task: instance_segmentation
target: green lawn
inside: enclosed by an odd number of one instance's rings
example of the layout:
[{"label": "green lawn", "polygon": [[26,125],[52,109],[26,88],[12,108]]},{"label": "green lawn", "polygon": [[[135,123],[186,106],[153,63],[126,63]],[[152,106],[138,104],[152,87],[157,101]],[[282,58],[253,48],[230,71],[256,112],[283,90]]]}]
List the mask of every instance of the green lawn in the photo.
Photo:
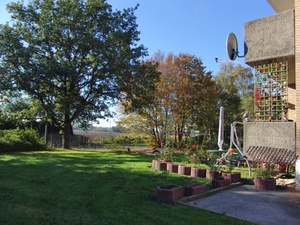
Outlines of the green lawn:
[{"label": "green lawn", "polygon": [[57,150],[53,151],[22,153],[14,153],[0,154],[0,224],[10,225],[25,224],[50,224],[91,225],[95,224],[104,225],[162,225],[225,224],[238,224],[245,225],[249,223],[184,205],[159,203],[156,200],[156,186],[163,184],[175,184],[182,185],[197,182],[206,183],[206,179],[194,179],[174,174],[163,173],[159,171],[152,171],[151,166],[152,156],[134,153],[110,151]]}]

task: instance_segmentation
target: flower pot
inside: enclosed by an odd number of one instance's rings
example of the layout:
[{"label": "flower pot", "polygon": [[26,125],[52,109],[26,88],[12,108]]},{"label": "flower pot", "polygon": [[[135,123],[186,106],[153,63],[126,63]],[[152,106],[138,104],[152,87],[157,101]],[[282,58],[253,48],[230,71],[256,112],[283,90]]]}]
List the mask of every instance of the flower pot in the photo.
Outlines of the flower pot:
[{"label": "flower pot", "polygon": [[229,186],[230,185],[230,181],[229,179],[219,180],[214,179],[213,181],[212,179],[212,187],[213,189],[223,187]]},{"label": "flower pot", "polygon": [[263,190],[276,190],[276,179],[271,178],[267,179],[268,178],[262,178],[256,177],[254,180],[254,184],[255,188]]},{"label": "flower pot", "polygon": [[180,165],[172,163],[168,162],[170,163],[167,163],[167,169],[169,172],[178,173],[178,166]]},{"label": "flower pot", "polygon": [[184,186],[184,196],[188,196],[197,195],[205,192],[206,190],[206,185],[202,184],[192,184]]},{"label": "flower pot", "polygon": [[238,172],[224,172],[223,171],[222,176],[224,179],[229,179],[231,183],[241,182],[239,181],[241,181],[241,174]]},{"label": "flower pot", "polygon": [[215,170],[207,169],[206,172],[206,179],[213,180],[220,176],[220,172]]},{"label": "flower pot", "polygon": [[157,200],[160,202],[164,202],[171,203],[176,201],[182,198],[183,196],[183,189],[181,186],[175,185],[161,185],[163,186],[159,186],[156,188],[157,196]]},{"label": "flower pot", "polygon": [[191,166],[189,166],[179,165],[178,168],[178,174],[185,175],[190,175],[191,173]]},{"label": "flower pot", "polygon": [[191,169],[191,176],[194,177],[200,177],[205,178],[206,176],[206,169],[203,168],[193,167]]}]

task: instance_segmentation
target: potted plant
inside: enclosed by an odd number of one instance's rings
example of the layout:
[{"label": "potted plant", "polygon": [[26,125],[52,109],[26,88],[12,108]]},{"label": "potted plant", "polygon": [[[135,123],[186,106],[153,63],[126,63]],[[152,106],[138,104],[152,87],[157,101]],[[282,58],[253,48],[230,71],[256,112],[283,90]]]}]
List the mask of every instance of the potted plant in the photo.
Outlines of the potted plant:
[{"label": "potted plant", "polygon": [[276,190],[276,179],[274,178],[277,173],[274,169],[274,165],[272,164],[266,164],[265,168],[259,168],[256,173],[256,176],[254,180],[254,184],[255,188],[263,190]]},{"label": "potted plant", "polygon": [[220,176],[220,171],[216,170],[215,165],[216,165],[217,155],[218,154],[213,153],[209,153],[207,150],[206,154],[207,154],[206,158],[206,162],[205,163],[209,168],[210,169],[206,169],[206,179],[212,180],[215,179]]},{"label": "potted plant", "polygon": [[200,164],[202,159],[203,159],[203,155],[205,154],[203,150],[201,149],[198,150],[196,147],[197,147],[197,145],[193,145],[193,147],[189,157],[191,163],[194,163],[194,165],[195,166],[191,167],[191,176],[194,177],[200,177],[205,178],[206,176],[206,169],[204,168],[198,168],[200,167],[196,166]]},{"label": "potted plant", "polygon": [[226,161],[226,171],[224,172],[222,172],[222,177],[223,175],[224,179],[229,179],[231,183],[241,182],[241,176],[240,172],[233,172],[234,167],[235,169],[236,163],[233,158],[233,149],[231,148],[227,151],[229,151],[229,153],[226,158],[225,163]]}]

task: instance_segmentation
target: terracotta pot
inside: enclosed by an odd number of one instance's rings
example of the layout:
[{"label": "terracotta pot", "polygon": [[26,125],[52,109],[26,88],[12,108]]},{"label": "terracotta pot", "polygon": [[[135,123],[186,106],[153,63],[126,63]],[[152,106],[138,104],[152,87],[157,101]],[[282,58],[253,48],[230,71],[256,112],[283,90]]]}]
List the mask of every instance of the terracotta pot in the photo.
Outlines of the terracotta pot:
[{"label": "terracotta pot", "polygon": [[207,169],[206,172],[206,179],[213,180],[220,176],[220,172],[215,170]]},{"label": "terracotta pot", "polygon": [[178,164],[170,163],[171,162],[167,163],[167,169],[169,172],[178,173]]},{"label": "terracotta pot", "polygon": [[276,190],[276,179],[271,178],[269,179],[260,178],[256,177],[254,180],[254,184],[255,188],[263,190]]},{"label": "terracotta pot", "polygon": [[193,167],[191,169],[191,176],[194,177],[200,177],[205,178],[206,176],[206,169],[203,168]]},{"label": "terracotta pot", "polygon": [[223,171],[222,176],[224,179],[229,179],[231,183],[241,182],[239,181],[241,181],[241,174],[238,172],[224,172]]},{"label": "terracotta pot", "polygon": [[178,168],[178,174],[185,175],[190,175],[191,173],[191,166],[189,166],[179,165]]},{"label": "terracotta pot", "polygon": [[192,184],[184,186],[184,196],[190,196],[200,194],[205,192],[206,190],[206,185],[202,184]]},{"label": "terracotta pot", "polygon": [[213,189],[223,187],[229,186],[230,185],[230,181],[229,179],[219,180],[214,179],[213,181],[212,179],[212,187]]},{"label": "terracotta pot", "polygon": [[181,186],[175,185],[161,185],[163,186],[159,186],[156,188],[157,196],[157,200],[161,202],[165,202],[170,203],[174,202],[182,198],[183,196],[183,189]]}]

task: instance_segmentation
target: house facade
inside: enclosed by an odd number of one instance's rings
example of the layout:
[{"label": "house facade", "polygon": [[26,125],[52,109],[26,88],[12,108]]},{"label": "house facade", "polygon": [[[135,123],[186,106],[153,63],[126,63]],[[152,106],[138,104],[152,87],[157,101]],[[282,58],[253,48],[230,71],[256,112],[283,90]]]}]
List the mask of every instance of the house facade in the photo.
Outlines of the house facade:
[{"label": "house facade", "polygon": [[[276,12],[275,14],[267,17],[245,22],[244,29],[244,37],[245,63],[256,69],[255,70],[254,103],[255,106],[253,122],[257,123],[257,127],[265,127],[269,129],[266,133],[270,133],[268,141],[275,147],[281,145],[280,147],[293,148],[300,157],[300,0],[267,0],[270,5]],[[296,189],[300,190],[300,158],[296,162]],[[279,132],[272,132],[277,129]],[[274,135],[279,137],[274,139]],[[261,126],[260,123],[265,124]]]}]

